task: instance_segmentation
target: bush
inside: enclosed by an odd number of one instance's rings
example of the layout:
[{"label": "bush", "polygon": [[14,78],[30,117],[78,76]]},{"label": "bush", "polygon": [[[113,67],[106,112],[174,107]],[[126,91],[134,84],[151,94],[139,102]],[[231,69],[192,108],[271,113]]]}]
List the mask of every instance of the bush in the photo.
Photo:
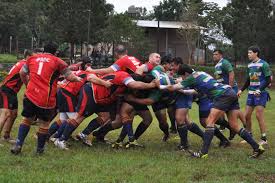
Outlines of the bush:
[{"label": "bush", "polygon": [[16,63],[17,61],[17,56],[16,55],[6,54],[0,54],[0,63]]},{"label": "bush", "polygon": [[8,72],[4,71],[0,71],[0,82],[2,82],[8,74]]}]

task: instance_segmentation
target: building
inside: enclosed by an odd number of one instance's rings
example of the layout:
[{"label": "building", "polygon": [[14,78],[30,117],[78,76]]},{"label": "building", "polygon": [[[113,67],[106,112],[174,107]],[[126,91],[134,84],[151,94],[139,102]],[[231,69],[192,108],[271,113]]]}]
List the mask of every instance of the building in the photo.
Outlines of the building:
[{"label": "building", "polygon": [[[160,53],[163,57],[165,55],[169,55],[172,57],[182,57],[185,62],[191,64],[205,64],[205,50],[197,48],[200,43],[196,42],[194,45],[194,40],[201,40],[197,39],[200,35],[200,31],[205,28],[189,23],[185,22],[167,21],[159,21],[137,20],[136,25],[145,29],[145,34],[152,46],[155,51]],[[194,33],[198,34],[198,37],[193,39],[189,37],[191,34],[194,38]],[[203,47],[202,45],[198,47]]]}]

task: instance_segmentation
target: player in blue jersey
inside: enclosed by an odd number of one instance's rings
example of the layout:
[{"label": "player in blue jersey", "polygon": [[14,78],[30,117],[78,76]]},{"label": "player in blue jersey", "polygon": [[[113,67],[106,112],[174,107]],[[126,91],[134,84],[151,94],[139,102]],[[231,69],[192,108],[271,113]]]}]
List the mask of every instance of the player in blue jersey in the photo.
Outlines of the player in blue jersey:
[{"label": "player in blue jersey", "polygon": [[247,123],[247,130],[251,132],[252,125],[252,121],[251,117],[255,108],[256,111],[256,117],[258,121],[260,127],[261,135],[261,139],[260,144],[266,145],[267,143],[266,130],[266,126],[264,118],[264,111],[266,103],[269,99],[269,95],[266,89],[270,85],[271,81],[271,73],[269,65],[267,62],[259,58],[260,56],[260,51],[259,47],[255,46],[248,47],[248,57],[251,62],[248,64],[247,73],[247,79],[244,85],[238,93],[238,97],[246,89],[248,89],[248,94],[246,106],[246,111],[245,115]]},{"label": "player in blue jersey", "polygon": [[204,72],[198,72],[193,70],[192,68],[185,64],[184,64],[179,67],[178,74],[182,77],[183,81],[175,85],[165,87],[160,85],[160,88],[165,88],[171,91],[187,88],[187,87],[192,88],[196,90],[200,93],[207,95],[207,97],[213,101],[213,105],[209,115],[206,121],[206,128],[203,139],[203,144],[201,150],[198,152],[192,152],[192,157],[203,158],[207,158],[210,145],[213,138],[215,129],[214,127],[217,120],[226,113],[229,120],[230,125],[235,131],[237,133],[252,146],[253,150],[253,154],[249,157],[256,158],[264,152],[264,148],[255,141],[249,132],[245,129],[239,127],[237,120],[239,108],[237,95],[232,88],[228,85],[224,85],[219,83],[215,80],[208,74]]}]

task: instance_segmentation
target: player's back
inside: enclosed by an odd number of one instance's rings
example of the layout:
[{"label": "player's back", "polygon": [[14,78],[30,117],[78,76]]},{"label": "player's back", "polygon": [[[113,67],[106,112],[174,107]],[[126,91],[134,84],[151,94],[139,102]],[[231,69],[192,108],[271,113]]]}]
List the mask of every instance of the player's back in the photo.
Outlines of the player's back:
[{"label": "player's back", "polygon": [[10,70],[7,76],[4,81],[3,80],[2,86],[4,86],[12,90],[16,93],[18,93],[23,83],[21,80],[20,75],[19,73],[22,67],[26,62],[27,61],[23,59],[16,63]]},{"label": "player's back", "polygon": [[46,54],[37,54],[27,59],[26,63],[29,73],[29,82],[27,86],[26,95],[33,103],[40,107],[45,108],[54,108],[56,103],[55,98],[57,86],[57,80],[62,71],[67,67],[66,63],[57,57],[53,55],[45,53]]}]

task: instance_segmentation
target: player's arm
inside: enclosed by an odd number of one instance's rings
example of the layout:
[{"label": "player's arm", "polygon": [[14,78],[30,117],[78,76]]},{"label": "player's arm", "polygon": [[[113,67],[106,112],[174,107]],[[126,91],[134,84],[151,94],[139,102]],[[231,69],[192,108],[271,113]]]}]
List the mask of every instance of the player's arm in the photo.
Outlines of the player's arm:
[{"label": "player's arm", "polygon": [[89,74],[87,78],[88,81],[93,83],[95,84],[102,85],[108,88],[112,86],[112,83],[110,81],[106,81],[98,77],[94,74]]},{"label": "player's arm", "polygon": [[142,64],[142,65],[138,67],[135,73],[141,75],[145,72],[149,71],[148,70],[148,68],[146,64]]},{"label": "player's arm", "polygon": [[184,88],[184,86],[180,83],[172,85],[161,85],[160,84],[159,89],[163,90],[167,90],[171,92],[179,90]]},{"label": "player's arm", "polygon": [[95,73],[96,74],[100,74],[101,75],[111,73],[116,71],[111,67],[99,69],[93,69],[90,67],[89,66],[86,70],[86,71]]},{"label": "player's arm", "polygon": [[242,87],[238,92],[237,94],[239,98],[240,97],[242,92],[247,89],[250,84],[250,79],[251,78],[247,77],[246,81]]},{"label": "player's arm", "polygon": [[72,72],[68,67],[66,68],[60,73],[63,74],[66,80],[73,82],[78,82],[82,80],[83,79],[79,77],[72,73]]},{"label": "player's arm", "polygon": [[197,95],[198,93],[196,90],[192,89],[180,89],[177,91],[186,95]]},{"label": "player's arm", "polygon": [[232,88],[234,86],[235,76],[234,71],[230,71],[232,72],[229,72],[229,84]]},{"label": "player's arm", "polygon": [[127,95],[126,97],[125,95],[125,100],[131,102],[132,102],[143,105],[152,105],[155,101],[153,99],[149,98],[138,98],[132,95]]},{"label": "player's arm", "polygon": [[29,72],[29,68],[28,67],[26,64],[24,64],[21,69],[19,73],[21,79],[24,84],[27,85],[29,81],[29,75],[28,77]]},{"label": "player's arm", "polygon": [[136,81],[133,79],[131,79],[131,80],[127,82],[126,86],[132,89],[140,89],[138,90],[147,89],[152,89],[156,87],[157,87],[157,81],[155,81],[155,80],[149,83],[145,83],[140,81]]}]

